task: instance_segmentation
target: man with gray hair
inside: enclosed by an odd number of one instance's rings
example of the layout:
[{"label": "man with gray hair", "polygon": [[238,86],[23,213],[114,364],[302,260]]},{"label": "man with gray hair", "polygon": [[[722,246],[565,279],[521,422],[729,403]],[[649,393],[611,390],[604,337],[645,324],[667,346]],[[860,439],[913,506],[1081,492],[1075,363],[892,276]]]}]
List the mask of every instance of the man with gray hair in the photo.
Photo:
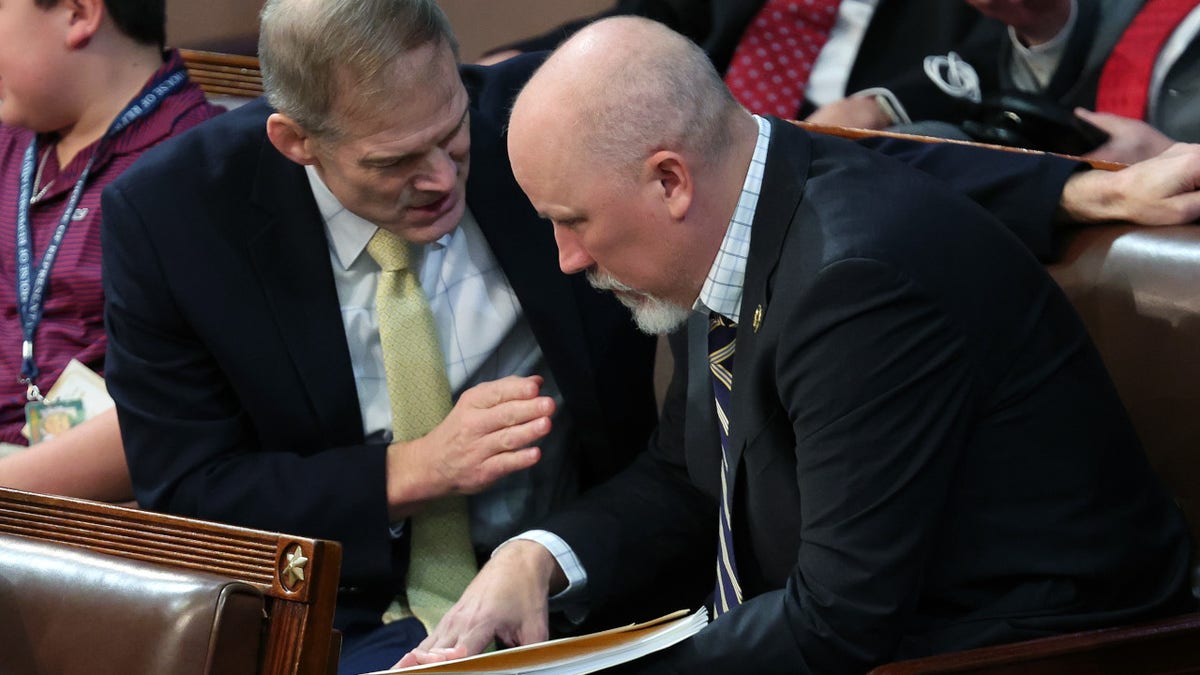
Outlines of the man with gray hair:
[{"label": "man with gray hair", "polygon": [[510,173],[501,132],[512,97],[531,71],[533,59],[490,69],[457,66],[455,39],[433,0],[270,0],[263,9],[260,53],[267,96],[151,155],[105,195],[104,254],[110,348],[108,370],[138,502],[149,509],[342,541],[344,552],[336,626],[345,633],[341,670],[352,674],[385,667],[421,639],[474,573],[476,562],[501,542],[625,465],[644,444],[656,416],[651,382],[655,339],[637,332],[618,303],[558,271],[551,232],[520,193]]},{"label": "man with gray hair", "polygon": [[654,441],[629,469],[542,524],[570,547],[554,550],[532,541],[515,541],[499,549],[433,634],[400,664],[437,661],[474,652],[493,637],[522,644],[545,636],[545,597],[562,591],[595,608],[618,602],[691,568],[709,569],[714,620],[698,634],[629,668],[644,673],[859,673],[891,660],[1195,611],[1189,588],[1189,538],[1183,517],[1151,470],[1093,343],[1062,292],[1032,256],[987,213],[934,179],[841,139],[807,133],[784,121],[754,116],[734,102],[698,47],[658,23],[627,17],[600,21],[580,31],[547,60],[518,97],[510,119],[509,149],[515,177],[538,211],[552,222],[564,273],[584,273],[611,287],[645,328],[672,330],[677,367]]}]

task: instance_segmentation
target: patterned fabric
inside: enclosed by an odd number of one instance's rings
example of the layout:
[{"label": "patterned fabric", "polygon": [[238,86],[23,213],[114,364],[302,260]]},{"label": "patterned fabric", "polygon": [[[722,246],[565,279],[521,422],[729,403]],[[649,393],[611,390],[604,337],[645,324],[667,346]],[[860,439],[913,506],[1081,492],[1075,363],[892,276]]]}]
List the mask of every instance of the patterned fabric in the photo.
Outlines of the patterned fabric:
[{"label": "patterned fabric", "polygon": [[1163,46],[1180,22],[1199,4],[1200,0],[1148,0],[1123,33],[1104,65],[1098,84],[1096,110],[1136,119],[1146,119],[1148,97],[1154,65]]},{"label": "patterned fabric", "polygon": [[736,99],[753,113],[773,115],[784,118],[795,118],[804,99],[805,89],[812,68],[836,21],[839,0],[768,0],[744,31],[725,75],[725,81]]},{"label": "patterned fabric", "polygon": [[751,227],[756,212],[771,133],[770,122],[759,116],[755,116],[759,131],[754,152],[742,188],[740,196],[717,255],[702,287],[694,309],[701,313],[716,313],[728,318],[735,323],[740,320],[740,308],[747,261],[750,249]]},{"label": "patterned fabric", "polygon": [[[40,372],[37,383],[43,392],[52,386],[72,357],[98,371],[102,371],[107,343],[103,323],[103,294],[101,282],[100,201],[102,190],[151,147],[221,113],[222,109],[208,104],[202,91],[193,83],[188,83],[148,116],[135,122],[99,150],[92,172],[56,257],[48,282],[43,319],[35,334],[35,354]],[[20,172],[23,154],[34,136],[32,131],[0,124],[0,330],[0,442],[26,444],[19,431],[25,422],[24,411],[26,388],[17,381],[21,363],[22,328],[17,310],[15,232]],[[40,260],[66,206],[69,194],[96,146],[83,148],[65,167],[60,167],[55,152],[49,152],[40,184],[51,186],[30,211],[34,256]],[[149,81],[154,81],[183,64],[177,52],[172,50],[164,55],[164,63]],[[55,139],[51,136],[39,137],[39,149],[52,147]]]},{"label": "patterned fabric", "polygon": [[[409,267],[409,243],[392,233],[380,228],[367,245],[367,252],[382,268],[377,290],[376,305],[390,399],[393,411],[393,439],[399,441],[412,440],[428,434],[451,410],[450,390],[434,324],[423,290]],[[411,549],[406,591],[408,613],[401,601],[395,602],[383,616],[385,623],[411,615],[420,620],[427,630],[431,630],[459,597],[477,570],[470,541],[466,497],[453,496],[440,499],[427,506],[411,518]]]},{"label": "patterned fabric", "polygon": [[733,364],[736,341],[736,325],[729,322],[719,315],[714,314],[710,319],[709,342],[709,361],[713,384],[715,406],[720,428],[722,454],[721,489],[722,498],[719,519],[719,542],[713,619],[741,603],[742,598],[734,556],[731,521],[731,496],[727,482],[729,471],[728,462],[729,412],[730,408],[733,373]]}]

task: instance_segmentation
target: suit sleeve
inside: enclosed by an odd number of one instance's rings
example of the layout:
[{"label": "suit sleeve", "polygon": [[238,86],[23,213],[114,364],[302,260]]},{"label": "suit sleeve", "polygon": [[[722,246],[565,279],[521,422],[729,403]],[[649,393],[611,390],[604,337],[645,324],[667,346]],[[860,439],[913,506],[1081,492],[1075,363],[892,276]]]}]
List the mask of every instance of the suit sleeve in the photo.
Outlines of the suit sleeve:
[{"label": "suit sleeve", "polygon": [[[623,617],[624,621],[649,619],[676,609],[699,606],[712,588],[715,568],[717,501],[692,485],[685,463],[683,438],[687,386],[686,329],[671,337],[674,371],[658,426],[650,441],[648,451],[641,453],[630,467],[550,518],[544,526],[564,539],[579,558],[588,576],[588,603],[592,610]],[[651,593],[664,604],[648,609],[644,599]],[[647,612],[629,616],[627,609]]]},{"label": "suit sleeve", "polygon": [[946,499],[952,471],[970,428],[973,375],[964,353],[966,340],[934,299],[894,269],[871,260],[847,260],[826,268],[790,311],[781,330],[782,340],[776,359],[778,395],[787,412],[795,439],[796,479],[801,497],[800,546],[784,588],[756,596],[673,649],[632,666],[638,672],[769,672],[814,673],[863,672],[893,655],[922,586],[921,571]]},{"label": "suit sleeve", "polygon": [[1051,262],[1057,256],[1056,235],[1058,208],[1064,186],[1072,174],[1087,167],[1084,163],[1048,154],[1011,152],[949,143],[930,143],[888,138],[864,138],[858,142],[937,178],[981,205],[1013,232],[1040,261]]},{"label": "suit sleeve", "polygon": [[[103,262],[106,299],[106,327],[110,337],[107,383],[118,404],[119,418],[137,498],[143,507],[188,516],[341,541],[344,545],[343,580],[355,584],[391,576],[391,545],[386,514],[384,445],[333,448],[305,454],[295,448],[271,447],[272,430],[257,429],[243,402],[250,397],[259,411],[286,404],[257,392],[237,391],[201,335],[175,291],[186,273],[162,258],[147,221],[117,185],[104,192]],[[253,355],[256,335],[238,335],[237,319],[217,327],[205,316],[207,328],[225,335]],[[272,420],[289,419],[287,413],[277,410]]]}]

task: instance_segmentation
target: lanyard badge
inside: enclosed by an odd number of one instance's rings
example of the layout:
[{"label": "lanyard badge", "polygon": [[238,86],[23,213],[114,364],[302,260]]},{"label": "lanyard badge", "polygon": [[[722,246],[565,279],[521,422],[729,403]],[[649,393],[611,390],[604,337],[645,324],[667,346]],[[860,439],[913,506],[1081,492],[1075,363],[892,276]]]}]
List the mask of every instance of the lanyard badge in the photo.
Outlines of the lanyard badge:
[{"label": "lanyard badge", "polygon": [[82,195],[99,151],[104,144],[137,120],[153,112],[166,98],[180,89],[187,79],[184,69],[177,69],[164,75],[142,96],[131,102],[113,122],[93,152],[71,191],[66,208],[35,270],[30,215],[36,158],[38,153],[36,135],[24,154],[21,170],[16,230],[17,308],[22,326],[22,366],[19,381],[27,386],[27,399],[32,403],[42,403],[42,396],[35,382],[39,372],[36,363],[34,351],[34,336],[41,319],[50,270]]}]

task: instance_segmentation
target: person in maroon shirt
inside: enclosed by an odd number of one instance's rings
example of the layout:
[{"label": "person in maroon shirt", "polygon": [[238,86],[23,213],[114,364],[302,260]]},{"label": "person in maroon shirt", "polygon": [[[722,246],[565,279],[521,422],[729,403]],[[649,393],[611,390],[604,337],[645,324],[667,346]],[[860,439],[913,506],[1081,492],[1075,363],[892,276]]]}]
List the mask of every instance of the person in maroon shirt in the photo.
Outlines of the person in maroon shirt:
[{"label": "person in maroon shirt", "polygon": [[[105,187],[152,146],[221,112],[207,101],[199,88],[188,80],[177,51],[164,52],[165,4],[163,0],[5,0],[0,6],[0,443],[22,445],[29,380],[45,393],[72,358],[101,373],[106,346],[102,309],[100,237],[100,194]],[[110,411],[35,446],[0,459],[0,485],[105,500],[129,499],[131,495],[115,414]],[[61,225],[65,224],[56,254],[51,256],[41,315],[32,331],[33,359],[24,359],[25,326],[34,313],[20,309],[18,235],[22,221],[29,240],[27,270],[35,276]]]}]

